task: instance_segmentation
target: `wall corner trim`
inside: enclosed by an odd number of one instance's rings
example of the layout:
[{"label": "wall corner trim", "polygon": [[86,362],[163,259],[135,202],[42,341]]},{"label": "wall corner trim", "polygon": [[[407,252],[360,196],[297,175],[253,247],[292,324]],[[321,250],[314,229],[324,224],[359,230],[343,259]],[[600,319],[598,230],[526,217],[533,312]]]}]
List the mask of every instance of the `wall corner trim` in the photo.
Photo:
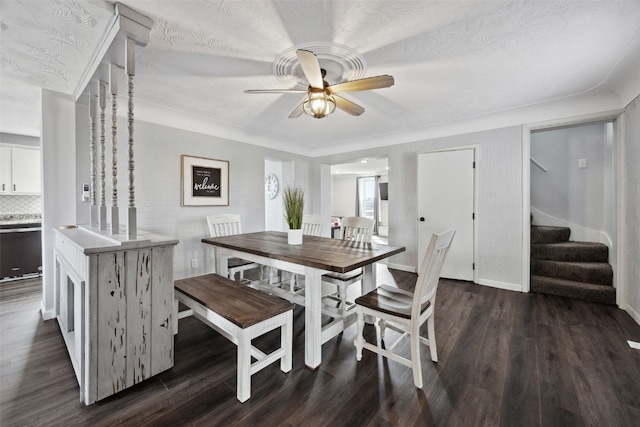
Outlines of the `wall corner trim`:
[{"label": "wall corner trim", "polygon": [[634,319],[639,326],[640,324],[640,312],[634,310],[631,306],[627,304],[622,304],[624,305],[620,305],[620,308],[624,310]]},{"label": "wall corner trim", "polygon": [[50,320],[55,318],[55,310],[46,310],[44,301],[41,301],[41,305],[40,309],[42,316],[43,321],[45,321]]},{"label": "wall corner trim", "polygon": [[415,266],[404,265],[400,264],[380,262],[383,264],[386,264],[388,268],[390,268],[403,271],[412,273],[416,273],[417,271]]}]

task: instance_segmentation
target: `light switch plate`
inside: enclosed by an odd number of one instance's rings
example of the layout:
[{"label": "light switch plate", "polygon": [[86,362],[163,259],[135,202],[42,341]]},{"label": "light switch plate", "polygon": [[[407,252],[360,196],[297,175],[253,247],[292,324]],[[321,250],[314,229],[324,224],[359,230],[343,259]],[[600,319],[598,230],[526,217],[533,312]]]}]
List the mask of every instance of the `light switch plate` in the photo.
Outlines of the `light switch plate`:
[{"label": "light switch plate", "polygon": [[586,168],[587,166],[587,159],[579,159],[578,164],[579,168]]}]

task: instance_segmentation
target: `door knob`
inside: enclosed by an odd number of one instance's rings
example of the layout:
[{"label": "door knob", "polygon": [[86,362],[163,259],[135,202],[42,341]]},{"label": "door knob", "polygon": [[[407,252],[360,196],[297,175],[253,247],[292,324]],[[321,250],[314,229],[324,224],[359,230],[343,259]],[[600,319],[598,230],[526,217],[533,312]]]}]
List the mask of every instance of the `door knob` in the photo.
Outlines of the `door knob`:
[{"label": "door knob", "polygon": [[424,222],[425,220],[425,218],[424,217],[420,217],[419,220],[419,221]]}]

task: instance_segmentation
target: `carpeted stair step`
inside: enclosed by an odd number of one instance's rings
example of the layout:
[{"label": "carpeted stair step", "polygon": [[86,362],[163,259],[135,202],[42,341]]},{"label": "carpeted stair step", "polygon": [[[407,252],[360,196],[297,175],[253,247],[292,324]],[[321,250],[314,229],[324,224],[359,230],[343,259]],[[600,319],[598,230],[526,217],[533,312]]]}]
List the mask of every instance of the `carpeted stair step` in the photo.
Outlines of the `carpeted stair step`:
[{"label": "carpeted stair step", "polygon": [[608,262],[608,247],[604,244],[592,242],[562,242],[564,243],[534,244],[531,245],[531,259],[553,260],[557,261],[580,262]]},{"label": "carpeted stair step", "polygon": [[611,304],[616,304],[616,289],[611,286],[572,281],[549,277],[532,275],[531,278],[531,292],[549,294],[600,303]]},{"label": "carpeted stair step", "polygon": [[612,286],[613,282],[613,271],[611,265],[607,263],[593,262],[571,262],[531,259],[531,274],[537,276],[545,276],[573,281]]},{"label": "carpeted stair step", "polygon": [[531,226],[531,244],[546,243],[556,243],[565,242],[569,240],[570,234],[570,228],[566,227],[542,226]]}]

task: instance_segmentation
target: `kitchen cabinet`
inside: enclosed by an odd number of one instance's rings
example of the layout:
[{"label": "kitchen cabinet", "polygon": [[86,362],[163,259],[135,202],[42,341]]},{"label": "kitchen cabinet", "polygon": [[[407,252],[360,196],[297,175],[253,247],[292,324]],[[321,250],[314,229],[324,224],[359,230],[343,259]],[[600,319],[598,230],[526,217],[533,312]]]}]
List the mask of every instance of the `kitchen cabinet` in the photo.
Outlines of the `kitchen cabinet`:
[{"label": "kitchen cabinet", "polygon": [[7,194],[11,192],[11,185],[12,181],[11,170],[12,170],[11,163],[11,149],[12,148],[0,145],[0,194]]},{"label": "kitchen cabinet", "polygon": [[80,387],[80,400],[88,405],[114,394],[172,367],[174,354],[173,321],[173,250],[179,240],[140,231],[136,240],[131,241],[123,240],[125,235],[109,235],[94,228],[79,226],[72,226],[55,230],[55,302],[57,319]]},{"label": "kitchen cabinet", "polygon": [[41,194],[41,169],[40,152],[39,148],[7,146],[0,146],[0,194],[33,195]]}]

